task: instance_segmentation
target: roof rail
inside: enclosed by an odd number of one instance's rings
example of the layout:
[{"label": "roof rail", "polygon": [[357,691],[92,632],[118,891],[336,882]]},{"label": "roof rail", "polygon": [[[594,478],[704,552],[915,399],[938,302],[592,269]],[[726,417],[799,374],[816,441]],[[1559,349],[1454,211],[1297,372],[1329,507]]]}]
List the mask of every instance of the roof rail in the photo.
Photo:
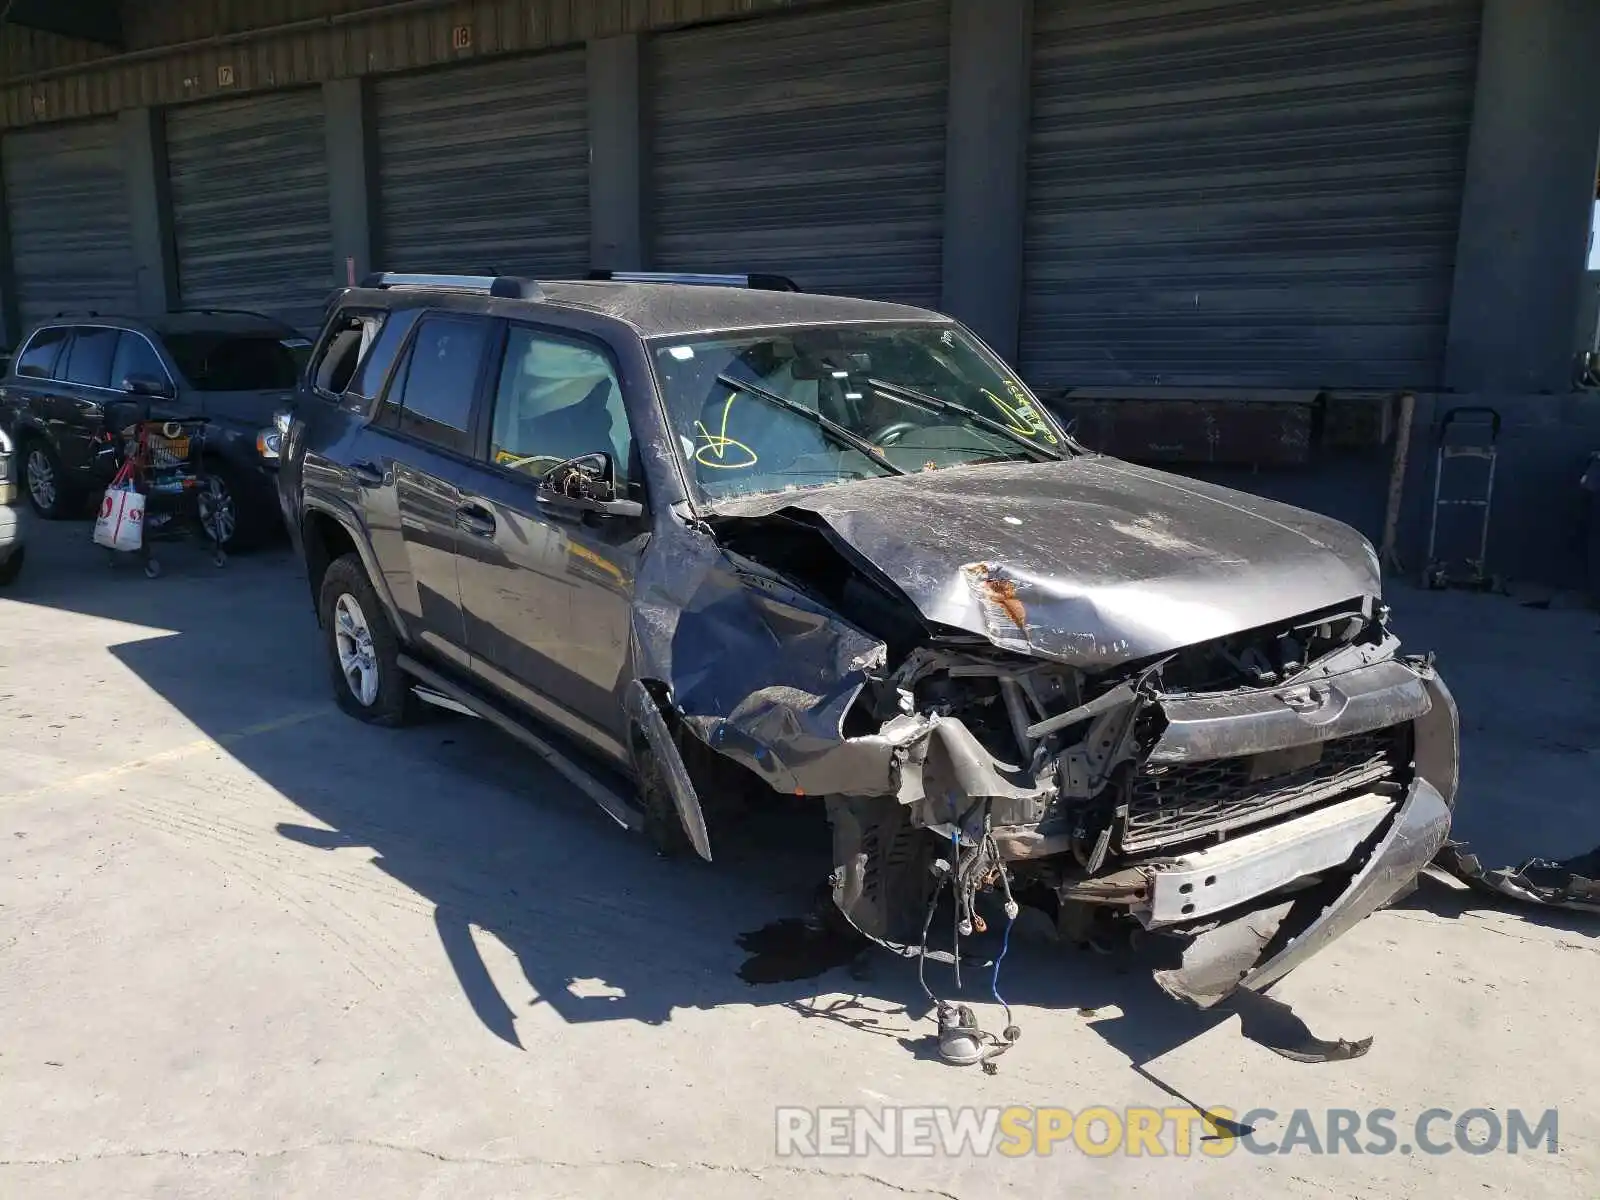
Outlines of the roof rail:
[{"label": "roof rail", "polygon": [[768,273],[730,274],[690,272],[644,272],[595,269],[588,273],[587,279],[642,283],[672,283],[693,285],[735,287],[763,290],[796,292],[801,291],[796,283],[786,276]]},{"label": "roof rail", "polygon": [[236,308],[196,307],[182,307],[174,309],[170,309],[166,315],[194,314],[201,315],[241,315],[259,318],[277,324],[287,326],[289,323],[280,318],[259,311]]},{"label": "roof rail", "polygon": [[469,276],[463,275],[379,272],[368,275],[362,279],[361,286],[367,288],[409,288],[461,292],[486,293],[493,297],[533,300],[543,299],[545,294],[536,282],[521,277],[498,275]]}]

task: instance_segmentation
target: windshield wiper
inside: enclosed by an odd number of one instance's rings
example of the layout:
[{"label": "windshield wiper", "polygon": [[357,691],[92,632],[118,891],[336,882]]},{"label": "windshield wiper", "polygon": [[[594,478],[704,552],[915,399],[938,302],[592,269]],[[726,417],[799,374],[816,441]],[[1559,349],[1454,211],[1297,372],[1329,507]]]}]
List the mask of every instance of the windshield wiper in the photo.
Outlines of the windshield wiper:
[{"label": "windshield wiper", "polygon": [[1059,460],[1063,457],[1061,453],[1035,442],[1025,435],[998,421],[957,402],[929,394],[913,388],[868,377],[867,384],[894,397],[915,405],[922,405],[935,410],[957,414],[979,427],[1006,437],[1030,452],[1044,454],[1048,459]]},{"label": "windshield wiper", "polygon": [[839,443],[861,453],[876,465],[895,475],[905,475],[909,473],[886,458],[881,451],[866,439],[818,412],[796,401],[748,382],[723,374],[718,374],[715,378],[718,383],[768,401],[813,423]]}]

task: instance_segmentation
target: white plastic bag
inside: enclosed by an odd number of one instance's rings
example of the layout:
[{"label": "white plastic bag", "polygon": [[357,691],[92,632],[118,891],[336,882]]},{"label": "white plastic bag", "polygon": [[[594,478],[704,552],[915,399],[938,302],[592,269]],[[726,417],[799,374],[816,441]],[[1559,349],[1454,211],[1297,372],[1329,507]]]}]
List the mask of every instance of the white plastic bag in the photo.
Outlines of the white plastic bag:
[{"label": "white plastic bag", "polygon": [[94,543],[119,551],[136,551],[141,548],[145,502],[145,497],[130,486],[114,486],[106,491],[94,531]]}]

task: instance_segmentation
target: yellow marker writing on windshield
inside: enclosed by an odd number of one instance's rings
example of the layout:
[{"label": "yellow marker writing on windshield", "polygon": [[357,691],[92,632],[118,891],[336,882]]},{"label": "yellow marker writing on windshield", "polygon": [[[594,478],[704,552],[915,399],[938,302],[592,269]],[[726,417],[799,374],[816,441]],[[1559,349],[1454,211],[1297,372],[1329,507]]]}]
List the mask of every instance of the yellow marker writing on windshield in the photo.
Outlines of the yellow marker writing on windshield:
[{"label": "yellow marker writing on windshield", "polygon": [[1006,385],[1016,403],[1011,405],[986,389],[981,393],[993,402],[1005,416],[1008,428],[1026,437],[1039,437],[1053,445],[1058,444],[1058,440],[1027,399],[1014,385],[1007,381]]},{"label": "yellow marker writing on windshield", "polygon": [[[732,391],[724,404],[719,432],[713,434],[703,422],[696,420],[695,425],[701,444],[697,447],[694,458],[697,463],[708,468],[731,470],[746,469],[755,465],[759,461],[755,451],[743,443],[727,436],[727,428],[731,407],[738,394]],[[730,451],[735,452],[735,458],[730,462],[728,456]]]}]

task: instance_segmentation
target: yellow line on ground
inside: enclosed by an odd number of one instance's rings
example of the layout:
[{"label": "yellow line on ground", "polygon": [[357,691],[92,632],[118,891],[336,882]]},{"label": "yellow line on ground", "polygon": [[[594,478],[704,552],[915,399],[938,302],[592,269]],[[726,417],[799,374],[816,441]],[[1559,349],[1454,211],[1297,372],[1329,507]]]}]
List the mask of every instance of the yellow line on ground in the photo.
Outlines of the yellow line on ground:
[{"label": "yellow line on ground", "polygon": [[323,705],[211,737],[201,738],[177,747],[125,762],[112,767],[83,774],[6,797],[8,804],[111,782],[149,767],[175,761],[213,749],[232,745],[247,739],[292,727],[331,713],[333,706]]}]

